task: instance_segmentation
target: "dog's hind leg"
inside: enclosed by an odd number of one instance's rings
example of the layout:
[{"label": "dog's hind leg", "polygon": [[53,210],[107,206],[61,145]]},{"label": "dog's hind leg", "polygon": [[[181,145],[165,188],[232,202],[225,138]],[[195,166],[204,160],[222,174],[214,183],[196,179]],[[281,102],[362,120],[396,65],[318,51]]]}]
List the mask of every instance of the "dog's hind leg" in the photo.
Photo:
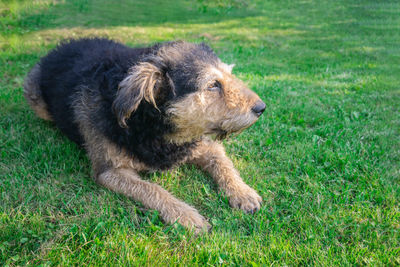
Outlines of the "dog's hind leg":
[{"label": "dog's hind leg", "polygon": [[140,171],[147,170],[146,166],[139,162],[134,161],[124,150],[111,143],[86,124],[81,127],[85,136],[86,143],[85,146],[92,163],[95,179],[98,183],[114,191],[128,196],[141,203],[147,208],[159,211],[160,215],[165,222],[170,223],[177,222],[186,227],[191,228],[197,233],[209,230],[210,226],[204,217],[200,215],[196,209],[181,201],[158,185],[142,180],[138,173]]},{"label": "dog's hind leg", "polygon": [[202,141],[194,152],[190,162],[199,166],[209,173],[217,183],[225,192],[229,198],[230,205],[235,208],[239,208],[247,212],[251,212],[252,213],[259,210],[262,199],[256,192],[255,190],[250,187],[243,181],[238,172],[234,167],[232,161],[227,157],[223,146],[217,142],[207,141]]},{"label": "dog's hind leg", "polygon": [[96,129],[90,119],[90,114],[94,114],[100,105],[96,102],[99,98],[84,91],[80,98],[74,103],[75,115],[76,121],[79,123],[80,131],[85,141],[85,147],[91,160],[95,179],[98,183],[114,191],[128,196],[141,203],[147,208],[159,211],[160,215],[165,222],[170,223],[177,222],[188,228],[192,228],[196,233],[209,230],[210,226],[204,217],[199,214],[197,210],[185,203],[179,200],[158,185],[142,180],[137,172],[149,170],[149,168],[142,163],[134,159],[122,148],[111,142],[98,131]]},{"label": "dog's hind leg", "polygon": [[97,176],[97,182],[106,187],[116,192],[121,193],[132,198],[137,201],[141,202],[145,207],[159,211],[160,214],[163,220],[168,223],[172,223],[177,222],[188,228],[191,228],[196,233],[209,230],[210,226],[207,222],[204,217],[199,214],[196,209],[181,201],[176,198],[158,185],[142,180],[138,174],[133,169],[119,168],[115,169],[113,168],[103,172]]},{"label": "dog's hind leg", "polygon": [[43,99],[39,84],[40,80],[40,65],[36,64],[29,73],[26,78],[24,82],[24,95],[27,101],[38,117],[47,120],[52,120],[52,119],[47,109],[47,106]]}]

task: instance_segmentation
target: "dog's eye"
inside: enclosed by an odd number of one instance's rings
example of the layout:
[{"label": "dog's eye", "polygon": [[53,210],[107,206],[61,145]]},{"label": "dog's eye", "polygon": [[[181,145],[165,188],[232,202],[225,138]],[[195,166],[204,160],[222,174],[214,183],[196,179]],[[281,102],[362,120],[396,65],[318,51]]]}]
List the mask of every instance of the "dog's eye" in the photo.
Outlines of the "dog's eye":
[{"label": "dog's eye", "polygon": [[222,87],[220,82],[216,81],[212,83],[208,86],[207,90],[208,89],[210,91],[217,91],[221,90]]}]

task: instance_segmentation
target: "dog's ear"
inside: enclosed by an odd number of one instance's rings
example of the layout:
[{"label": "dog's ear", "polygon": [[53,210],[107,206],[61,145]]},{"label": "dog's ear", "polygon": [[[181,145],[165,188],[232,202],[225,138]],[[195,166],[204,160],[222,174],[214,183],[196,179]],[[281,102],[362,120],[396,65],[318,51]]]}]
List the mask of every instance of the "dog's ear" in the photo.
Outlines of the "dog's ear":
[{"label": "dog's ear", "polygon": [[130,116],[138,107],[142,100],[144,100],[151,104],[158,109],[155,99],[158,93],[159,88],[162,82],[162,70],[156,64],[148,62],[142,62],[131,68],[126,78],[120,82],[117,94],[112,106],[114,112],[117,117],[119,125],[124,128],[128,128],[126,121]]},{"label": "dog's ear", "polygon": [[232,69],[234,68],[235,64],[228,64],[221,62],[220,65],[222,68],[224,70],[229,73],[232,73]]}]

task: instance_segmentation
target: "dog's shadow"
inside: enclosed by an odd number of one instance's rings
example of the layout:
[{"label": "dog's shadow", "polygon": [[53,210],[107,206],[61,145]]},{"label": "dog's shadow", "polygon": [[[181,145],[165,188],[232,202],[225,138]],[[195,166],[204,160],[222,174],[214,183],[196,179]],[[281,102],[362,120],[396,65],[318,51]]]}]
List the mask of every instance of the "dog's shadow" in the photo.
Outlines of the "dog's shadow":
[{"label": "dog's shadow", "polygon": [[[13,169],[3,181],[4,191],[10,201],[5,201],[5,206],[14,209],[24,209],[27,213],[38,214],[47,214],[42,219],[48,223],[67,229],[80,225],[79,231],[99,231],[98,224],[102,225],[104,232],[104,225],[113,225],[123,231],[152,235],[156,232],[169,238],[176,238],[190,233],[178,225],[170,225],[162,222],[156,211],[145,209],[142,204],[131,199],[102,187],[95,182],[92,177],[90,162],[84,150],[70,141],[50,122],[40,120],[26,107],[13,112],[15,124],[21,126],[16,129],[9,128],[9,135],[15,135],[10,144],[13,149],[9,150],[20,153],[20,158],[16,159],[17,153],[11,153],[4,163],[9,165]],[[178,198],[195,207],[203,215],[208,218],[213,226],[218,226],[220,231],[230,231],[231,225],[224,226],[227,218],[232,217],[232,212],[227,199],[218,189],[212,178],[194,166],[187,164],[169,171],[149,173],[141,173],[142,179],[158,184]]]},{"label": "dog's shadow", "polygon": [[[21,89],[16,98],[9,104],[0,119],[1,129],[1,161],[0,171],[5,173],[4,178],[0,179],[2,206],[10,217],[20,213],[24,214],[27,223],[19,231],[30,238],[30,242],[52,247],[58,244],[65,244],[72,248],[78,247],[87,242],[95,243],[95,239],[109,240],[122,233],[134,237],[140,235],[151,241],[155,237],[168,240],[172,243],[176,240],[180,241],[192,233],[177,224],[170,225],[162,222],[157,211],[145,209],[142,204],[98,185],[92,178],[91,164],[84,150],[70,141],[51,123],[37,118],[23,98]],[[185,165],[171,171],[141,174],[144,179],[158,184],[181,200],[195,207],[201,214],[207,218],[213,227],[211,233],[202,237],[207,238],[222,234],[251,234],[260,231],[252,215],[246,215],[242,212],[231,208],[225,195],[219,191],[212,178],[193,165]],[[37,220],[42,226],[41,234],[32,229]],[[89,241],[81,241],[84,236]]]}]

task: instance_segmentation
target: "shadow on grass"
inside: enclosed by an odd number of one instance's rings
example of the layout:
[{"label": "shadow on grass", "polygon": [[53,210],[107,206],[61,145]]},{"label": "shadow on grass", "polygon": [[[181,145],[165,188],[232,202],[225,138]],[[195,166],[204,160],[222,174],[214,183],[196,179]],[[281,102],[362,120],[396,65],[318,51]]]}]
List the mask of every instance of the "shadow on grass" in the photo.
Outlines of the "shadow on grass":
[{"label": "shadow on grass", "polygon": [[[359,13],[359,23],[351,19],[352,13],[340,5],[324,8],[305,9],[304,13],[295,10],[299,5],[282,8],[281,4],[267,4],[272,6],[267,15],[263,10],[233,11],[229,14],[202,13],[185,2],[143,1],[134,6],[124,1],[115,1],[112,7],[105,1],[67,1],[58,3],[48,10],[38,10],[33,14],[24,13],[4,30],[3,35],[23,34],[27,30],[34,32],[50,29],[99,29],[109,26],[146,27],[165,26],[179,31],[183,26],[190,35],[195,31],[191,26],[201,26],[193,36],[197,37],[200,31],[210,31],[220,39],[213,40],[213,44],[223,56],[238,63],[237,71],[257,82],[271,74],[296,74],[279,76],[278,81],[273,78],[263,84],[259,92],[270,100],[272,116],[261,125],[269,132],[258,133],[253,129],[255,138],[261,139],[266,134],[273,140],[275,150],[282,154],[277,148],[294,140],[302,145],[308,143],[313,132],[304,133],[304,139],[288,134],[291,125],[301,130],[306,127],[324,126],[330,118],[329,125],[339,124],[345,119],[328,112],[337,105],[340,110],[344,104],[338,98],[349,98],[343,95],[334,98],[323,91],[324,96],[319,98],[308,94],[317,92],[319,88],[343,87],[370,74],[381,74],[392,65],[396,57],[387,56],[376,40],[375,30],[362,24],[363,16],[367,17],[374,11]],[[87,236],[94,245],[97,238],[105,240],[117,231],[142,234],[151,239],[158,233],[165,233],[171,240],[180,238],[180,231],[163,225],[155,212],[143,210],[141,204],[97,186],[90,178],[90,163],[85,154],[50,125],[36,118],[22,99],[21,76],[29,64],[33,65],[38,53],[15,53],[11,49],[4,53],[10,62],[9,66],[0,68],[5,74],[0,81],[6,88],[0,95],[4,113],[1,117],[1,160],[0,174],[6,178],[0,180],[3,191],[0,207],[8,226],[0,234],[0,240],[17,240],[11,244],[15,253],[24,248],[28,254],[41,248],[35,245],[55,242],[59,247],[68,246],[79,251]],[[218,232],[256,234],[268,232],[267,227],[260,229],[261,216],[271,216],[266,207],[255,217],[244,215],[231,209],[223,196],[216,194],[214,183],[199,171],[186,167],[173,174],[148,174],[144,178],[159,183],[178,197],[192,203],[217,226]],[[286,207],[288,215],[297,213],[291,202],[302,203],[298,199],[288,196],[284,185],[278,185],[270,190],[280,190],[285,194],[269,206],[279,210]],[[260,141],[259,145],[248,143],[248,157],[253,160],[255,151],[270,156],[264,143]],[[291,170],[288,164],[272,167],[265,167],[275,178],[280,171],[284,175]],[[323,175],[340,168],[340,164],[322,170]],[[336,12],[346,13],[339,21],[335,20]],[[388,34],[380,38],[381,44],[392,37]],[[326,127],[326,136],[338,129]],[[46,235],[42,228],[61,235]],[[361,107],[348,105],[349,113]],[[33,246],[20,246],[19,240],[23,240]],[[296,160],[292,166],[304,171]],[[277,213],[275,220],[285,219],[283,215]],[[314,169],[317,163],[310,161],[310,170]],[[322,157],[319,164],[323,167],[326,160]],[[269,187],[265,184],[263,193],[267,194]],[[320,99],[330,100],[319,106]],[[263,172],[258,165],[254,173]],[[276,130],[283,124],[289,127]],[[375,106],[367,102],[369,109]],[[375,85],[367,81],[370,88]],[[290,232],[297,228],[290,226]],[[327,83],[318,83],[326,79]]]},{"label": "shadow on grass", "polygon": [[[3,200],[0,206],[0,214],[4,215],[8,225],[0,235],[3,240],[14,239],[16,243],[10,243],[9,250],[17,253],[20,249],[36,251],[53,243],[72,245],[81,242],[82,235],[104,240],[116,233],[105,231],[107,228],[131,234],[136,233],[152,238],[155,233],[174,240],[188,234],[181,226],[164,224],[156,211],[143,209],[142,204],[122,195],[110,191],[96,184],[92,177],[90,163],[85,152],[69,140],[50,122],[43,121],[36,117],[20,97],[14,106],[10,107],[0,119],[2,145],[2,151],[8,151],[3,155],[0,170],[4,176],[0,182]],[[225,200],[217,196],[215,184],[198,170],[188,166],[172,172],[143,174],[142,178],[161,185],[182,200],[186,199],[203,213],[215,218],[219,221],[223,221],[214,206],[219,206],[219,212],[225,208],[225,216],[231,212],[227,203],[217,203]],[[22,249],[17,241],[28,237],[29,240]],[[231,230],[221,223],[220,230],[225,231]],[[208,191],[208,196],[202,191],[205,187]],[[18,220],[23,220],[24,224],[18,224]]]}]

